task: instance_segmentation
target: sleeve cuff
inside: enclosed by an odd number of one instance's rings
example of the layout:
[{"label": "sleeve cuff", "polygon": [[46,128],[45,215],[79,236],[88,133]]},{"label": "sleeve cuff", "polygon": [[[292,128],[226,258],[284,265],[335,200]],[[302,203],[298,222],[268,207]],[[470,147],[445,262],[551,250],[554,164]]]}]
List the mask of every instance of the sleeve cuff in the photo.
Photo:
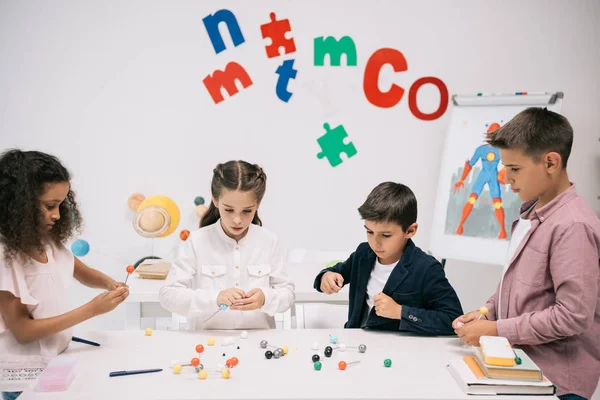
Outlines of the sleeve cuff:
[{"label": "sleeve cuff", "polygon": [[512,344],[516,343],[518,335],[517,336],[516,319],[514,318],[510,318],[508,319],[503,319],[496,322],[498,336],[504,337],[508,339],[508,341]]},{"label": "sleeve cuff", "polygon": [[275,313],[272,309],[272,304],[276,294],[274,289],[269,287],[270,288],[260,288],[263,292],[265,299],[264,305],[259,309],[261,310],[270,316],[274,316],[276,314]]}]

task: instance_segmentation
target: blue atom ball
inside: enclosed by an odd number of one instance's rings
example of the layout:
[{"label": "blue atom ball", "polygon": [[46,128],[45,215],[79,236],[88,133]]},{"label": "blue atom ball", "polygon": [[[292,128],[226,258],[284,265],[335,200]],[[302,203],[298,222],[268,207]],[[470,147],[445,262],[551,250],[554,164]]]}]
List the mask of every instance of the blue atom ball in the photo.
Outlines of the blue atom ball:
[{"label": "blue atom ball", "polygon": [[89,249],[90,251],[90,246],[88,242],[82,239],[76,241],[72,244],[71,249],[73,254],[78,257],[82,257],[89,253]]}]

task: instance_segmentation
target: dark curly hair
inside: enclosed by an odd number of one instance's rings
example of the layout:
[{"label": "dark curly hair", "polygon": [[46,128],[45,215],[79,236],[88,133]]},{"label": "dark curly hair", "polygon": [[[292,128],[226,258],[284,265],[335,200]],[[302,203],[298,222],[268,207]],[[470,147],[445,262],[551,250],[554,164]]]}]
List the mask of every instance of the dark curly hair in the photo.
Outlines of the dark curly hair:
[{"label": "dark curly hair", "polygon": [[7,265],[11,265],[15,258],[24,256],[26,252],[36,249],[43,249],[44,244],[48,239],[58,245],[67,241],[72,235],[74,231],[80,231],[82,221],[75,199],[75,194],[70,189],[66,198],[59,206],[60,218],[49,232],[43,224],[43,212],[40,205],[40,198],[47,189],[48,184],[64,182],[70,182],[71,176],[67,170],[56,157],[37,151],[24,151],[13,149],[7,151],[0,156],[0,231],[1,239],[5,247],[4,258]]}]

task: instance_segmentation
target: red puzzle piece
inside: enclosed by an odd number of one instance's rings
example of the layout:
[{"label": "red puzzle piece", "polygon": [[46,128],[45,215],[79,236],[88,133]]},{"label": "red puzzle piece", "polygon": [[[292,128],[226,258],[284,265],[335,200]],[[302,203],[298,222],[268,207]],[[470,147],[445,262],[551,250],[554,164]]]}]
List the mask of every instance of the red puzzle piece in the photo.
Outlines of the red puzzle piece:
[{"label": "red puzzle piece", "polygon": [[281,55],[279,51],[280,47],[284,47],[286,54],[292,53],[296,51],[295,43],[293,38],[289,39],[285,37],[286,33],[291,31],[289,19],[280,20],[276,20],[276,15],[272,12],[270,15],[271,22],[261,25],[262,38],[271,38],[272,42],[271,45],[265,46],[268,58],[273,58]]}]

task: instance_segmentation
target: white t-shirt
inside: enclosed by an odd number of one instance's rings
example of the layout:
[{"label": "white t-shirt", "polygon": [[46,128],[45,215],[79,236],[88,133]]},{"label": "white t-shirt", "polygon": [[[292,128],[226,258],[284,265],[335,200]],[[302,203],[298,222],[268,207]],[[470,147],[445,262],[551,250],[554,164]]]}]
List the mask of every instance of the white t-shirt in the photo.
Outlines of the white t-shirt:
[{"label": "white t-shirt", "polygon": [[501,316],[502,287],[504,276],[510,265],[512,259],[524,238],[527,236],[531,228],[531,221],[528,217],[535,204],[521,215],[512,234],[507,253],[507,259],[503,269],[502,276],[499,289],[497,313],[496,319],[499,320]]},{"label": "white t-shirt", "polygon": [[[387,265],[381,264],[378,258],[376,258],[374,269],[372,270],[367,286],[367,297],[366,301],[368,308],[366,315],[367,317],[374,305],[374,297],[380,293],[381,293],[390,275],[397,263],[397,262]],[[365,321],[366,323],[366,316]]]},{"label": "white t-shirt", "polygon": [[[266,229],[256,225],[250,225],[248,233],[239,242],[226,235],[219,220],[214,224],[199,229],[191,234],[182,247],[179,257],[173,262],[170,274],[174,275],[176,280],[172,283],[162,287],[159,293],[159,301],[164,308],[174,313],[193,318],[195,329],[267,329],[275,327],[274,314],[287,311],[293,304],[295,299],[294,291],[295,287],[287,271],[285,250],[273,233]],[[265,303],[261,309],[251,311],[227,310],[218,313],[203,326],[206,319],[218,310],[217,299],[219,292],[232,287],[238,288],[246,292],[253,288],[260,288],[265,296]]]},{"label": "white t-shirt", "polygon": [[[9,266],[5,265],[4,256],[5,248],[0,239],[0,290],[9,292],[20,299],[22,304],[26,306],[32,318],[37,319],[50,318],[67,312],[66,289],[72,281],[74,270],[74,255],[63,246],[46,245],[48,262],[43,264],[31,259],[26,265],[16,260]],[[27,389],[50,360],[65,350],[71,340],[71,328],[38,341],[26,344],[19,344],[12,332],[8,330],[0,313],[0,391],[21,391]]]}]

